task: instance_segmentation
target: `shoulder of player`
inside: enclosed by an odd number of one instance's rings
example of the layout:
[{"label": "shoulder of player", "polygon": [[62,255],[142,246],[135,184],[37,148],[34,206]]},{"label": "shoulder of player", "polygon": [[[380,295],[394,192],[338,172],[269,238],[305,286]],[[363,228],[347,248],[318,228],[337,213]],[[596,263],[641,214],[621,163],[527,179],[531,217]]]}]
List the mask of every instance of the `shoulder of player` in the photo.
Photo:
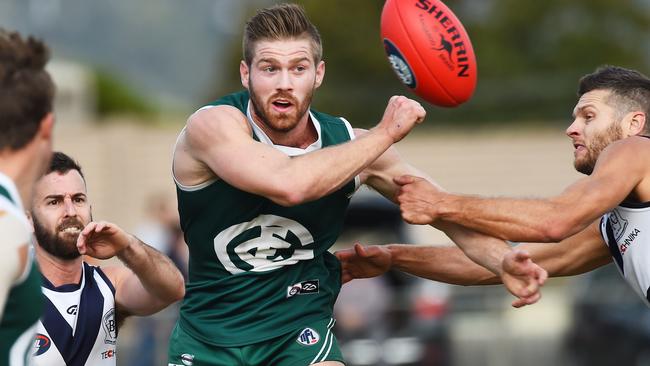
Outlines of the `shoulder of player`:
[{"label": "shoulder of player", "polygon": [[227,136],[232,132],[242,131],[250,135],[251,128],[247,121],[247,117],[242,112],[236,108],[228,105],[219,105],[217,106],[212,106],[200,109],[194,113],[188,118],[186,130],[187,137],[191,142],[198,143],[207,142],[214,143],[213,139],[222,136]]},{"label": "shoulder of player", "polygon": [[601,156],[613,159],[621,159],[634,158],[635,161],[642,160],[641,158],[649,156],[650,155],[641,151],[650,151],[650,139],[640,136],[631,136],[611,143],[603,150]]},{"label": "shoulder of player", "polygon": [[10,203],[4,202],[0,198],[0,232],[3,232],[2,241],[5,250],[22,245],[29,242],[31,235],[31,231],[27,218],[19,216],[20,214]]},{"label": "shoulder of player", "polygon": [[94,266],[101,270],[110,283],[115,289],[117,292],[121,283],[130,275],[134,275],[132,271],[125,266],[113,265],[106,266]]}]

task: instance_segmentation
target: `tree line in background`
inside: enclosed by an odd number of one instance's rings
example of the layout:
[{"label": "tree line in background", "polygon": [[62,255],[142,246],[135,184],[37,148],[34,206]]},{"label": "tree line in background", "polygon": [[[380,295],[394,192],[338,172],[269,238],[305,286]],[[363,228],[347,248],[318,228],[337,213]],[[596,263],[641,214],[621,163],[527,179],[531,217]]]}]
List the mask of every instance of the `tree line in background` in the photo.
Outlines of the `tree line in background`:
[{"label": "tree line in background", "polygon": [[[450,0],[445,2],[462,21],[472,40],[478,63],[478,86],[473,99],[458,108],[448,109],[427,105],[431,124],[448,124],[473,126],[477,123],[530,122],[553,121],[566,124],[576,98],[576,88],[579,77],[594,70],[598,65],[611,64],[632,68],[650,74],[650,0],[553,0],[537,1],[505,0]],[[372,126],[381,116],[390,95],[399,94],[415,97],[398,80],[387,62],[379,35],[380,19],[383,1],[354,1],[344,0],[310,1],[296,1],[303,5],[311,19],[320,30],[323,40],[326,69],[325,81],[315,96],[314,108],[346,117],[356,126]],[[219,72],[226,75],[219,86],[210,91],[210,95],[221,95],[241,88],[237,65],[241,59],[241,42],[233,42],[229,51],[231,58]],[[243,13],[248,17],[256,10],[252,7]]]}]

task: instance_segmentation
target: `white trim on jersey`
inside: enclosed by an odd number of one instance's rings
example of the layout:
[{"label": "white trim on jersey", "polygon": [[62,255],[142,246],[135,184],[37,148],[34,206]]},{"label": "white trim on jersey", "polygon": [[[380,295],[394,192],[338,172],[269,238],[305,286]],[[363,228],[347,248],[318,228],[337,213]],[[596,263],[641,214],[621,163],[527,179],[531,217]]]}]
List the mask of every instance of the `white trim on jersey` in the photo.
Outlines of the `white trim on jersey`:
[{"label": "white trim on jersey", "polygon": [[[349,121],[343,117],[339,117],[344,123],[348,131],[350,137],[350,141],[356,139],[356,134],[355,136],[354,130]],[[361,186],[361,182],[359,174],[354,177],[355,184],[355,188],[354,191],[356,192],[359,188]]]},{"label": "white trim on jersey", "polygon": [[296,156],[303,155],[309,152],[321,149],[322,148],[321,129],[320,123],[310,111],[309,114],[317,133],[318,138],[315,142],[303,149],[301,148],[278,145],[274,144],[270,138],[265,133],[256,123],[253,118],[251,112],[251,104],[249,99],[247,107],[247,119],[255,134],[260,140],[260,142],[273,147],[289,156]]},{"label": "white trim on jersey", "polygon": [[31,234],[33,230],[32,226],[26,216],[21,198],[13,181],[7,176],[0,172],[0,186],[5,188],[11,197],[11,201],[3,195],[0,195],[0,211],[6,211],[16,218],[28,231]]},{"label": "white trim on jersey", "polygon": [[[171,166],[172,173],[172,177],[176,185],[183,191],[191,192],[200,190],[210,185],[219,179],[213,178],[208,180],[202,183],[195,185],[184,185],[179,182],[175,175],[173,162],[174,162],[176,147],[181,136],[186,129],[185,125],[177,137],[172,154],[172,168]],[[197,112],[203,109],[209,108],[215,106],[207,106],[200,108]]]}]

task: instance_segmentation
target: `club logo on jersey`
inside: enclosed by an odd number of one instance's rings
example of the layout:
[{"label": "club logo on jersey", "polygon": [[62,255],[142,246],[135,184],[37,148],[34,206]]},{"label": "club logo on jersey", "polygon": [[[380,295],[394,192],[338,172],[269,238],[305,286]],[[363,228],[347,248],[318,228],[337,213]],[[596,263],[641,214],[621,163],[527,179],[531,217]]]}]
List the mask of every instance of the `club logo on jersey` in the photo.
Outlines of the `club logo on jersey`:
[{"label": "club logo on jersey", "polygon": [[310,328],[306,328],[302,330],[300,334],[296,340],[297,342],[303,345],[310,346],[318,343],[320,339],[320,337],[318,333],[314,330]]},{"label": "club logo on jersey", "polygon": [[191,366],[193,365],[194,357],[196,357],[192,354],[190,354],[184,353],[186,354],[182,354],[180,358],[182,363],[187,366]]},{"label": "club logo on jersey", "polygon": [[104,314],[102,323],[105,334],[105,338],[104,340],[105,344],[109,344],[114,345],[116,344],[117,332],[117,327],[115,319],[115,313],[114,308],[109,310],[106,314]]},{"label": "club logo on jersey", "polygon": [[628,225],[628,221],[622,217],[619,213],[617,209],[614,209],[609,216],[609,222],[611,226],[615,239],[618,242],[623,236]]},{"label": "club logo on jersey", "polygon": [[34,351],[33,355],[38,356],[48,351],[51,345],[51,340],[47,336],[43,334],[37,333],[35,338],[34,347]]},{"label": "club logo on jersey", "polygon": [[319,293],[319,281],[317,278],[316,280],[302,281],[304,282],[294,284],[290,286],[288,286],[287,291],[287,299],[296,295],[301,295]]},{"label": "club logo on jersey", "polygon": [[261,215],[250,221],[234,225],[224,230],[214,238],[214,250],[219,260],[226,270],[233,274],[241,273],[249,271],[262,272],[274,270],[285,266],[292,265],[302,260],[314,259],[313,249],[307,246],[314,244],[314,240],[310,232],[302,224],[290,219],[274,215]]}]

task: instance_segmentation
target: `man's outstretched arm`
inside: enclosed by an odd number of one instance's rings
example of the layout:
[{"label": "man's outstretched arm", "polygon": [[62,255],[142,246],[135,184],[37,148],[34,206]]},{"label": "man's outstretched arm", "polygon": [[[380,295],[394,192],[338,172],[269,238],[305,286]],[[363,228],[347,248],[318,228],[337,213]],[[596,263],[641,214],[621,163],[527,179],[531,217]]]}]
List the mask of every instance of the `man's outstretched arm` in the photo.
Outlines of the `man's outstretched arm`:
[{"label": "man's outstretched arm", "polygon": [[[407,135],[415,125],[422,122],[426,113],[419,103],[402,96],[391,97],[381,121],[368,134],[346,143],[328,147],[293,157],[267,145],[257,142],[253,139],[245,116],[238,110],[229,106],[217,106],[201,110],[190,117],[186,130],[181,142],[193,159],[203,165],[203,170],[210,170],[217,177],[242,190],[266,197],[279,204],[286,206],[291,206],[317,199],[337,189],[355,177],[360,171],[371,163],[393,144]],[[176,170],[183,167],[175,167],[175,174],[180,173]]]},{"label": "man's outstretched arm", "polygon": [[[395,244],[380,246],[362,246],[357,244],[354,248],[339,251],[335,253],[341,262],[344,282],[359,278],[366,278],[380,275],[392,268],[424,278],[447,283],[467,286],[472,285],[484,285],[501,283],[501,279],[492,272],[470,260],[458,247],[450,245],[440,246]],[[611,262],[610,254],[599,233],[598,222],[594,223],[581,232],[558,243],[523,243],[515,247],[516,252],[505,254],[503,267],[508,271],[511,265],[515,271],[520,267],[517,262],[522,260],[517,253],[527,253],[534,262],[547,270],[550,276],[555,277],[575,275],[587,272]]]},{"label": "man's outstretched arm", "polygon": [[[504,273],[502,269],[502,261],[504,256],[511,251],[510,246],[502,240],[498,239],[476,232],[453,223],[441,222],[434,225],[437,229],[444,231],[463,251],[465,255],[475,262],[486,268],[496,275],[502,278],[509,291],[519,298],[534,302],[540,287],[544,282],[547,275],[543,269],[530,261],[526,262],[526,266],[519,267],[523,272],[519,272],[516,276],[510,273]],[[393,178],[405,174],[423,174],[403,161],[399,156],[395,149],[391,148],[365,170],[361,177],[363,182],[374,188],[387,198],[395,201],[400,187]],[[431,180],[430,185],[436,185]]]},{"label": "man's outstretched arm", "polygon": [[487,198],[475,196],[452,194],[441,191],[423,179],[412,176],[400,177],[397,181],[402,187],[402,193],[399,200],[405,221],[417,224],[428,224],[438,221],[453,222],[493,236],[508,240],[527,242],[557,242],[580,231],[624,200],[650,171],[647,157],[639,156],[641,151],[647,151],[647,141],[639,137],[630,137],[611,144],[601,153],[593,173],[579,180],[567,188],[558,196],[546,199]]},{"label": "man's outstretched arm", "polygon": [[80,253],[89,255],[95,258],[108,259],[117,256],[127,267],[108,267],[102,268],[115,287],[115,299],[118,310],[128,315],[150,315],[181,299],[184,295],[184,281],[182,275],[169,258],[113,224],[104,222],[91,222],[84,229],[79,237],[77,244]]}]

